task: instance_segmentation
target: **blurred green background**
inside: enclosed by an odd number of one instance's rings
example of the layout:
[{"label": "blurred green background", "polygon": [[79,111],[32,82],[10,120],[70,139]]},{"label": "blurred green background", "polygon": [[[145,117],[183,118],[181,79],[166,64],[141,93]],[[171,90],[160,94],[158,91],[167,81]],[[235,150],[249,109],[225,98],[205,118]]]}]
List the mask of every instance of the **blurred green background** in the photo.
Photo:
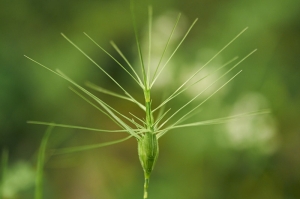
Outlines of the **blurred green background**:
[{"label": "blurred green background", "polygon": [[[152,3],[154,15],[152,64],[156,64],[179,11],[183,14],[166,57],[170,55],[194,19],[199,18],[197,23],[159,79],[152,93],[154,107],[158,105],[164,95],[174,90],[190,75],[199,68],[245,27],[250,28],[200,73],[198,78],[213,71],[235,56],[243,57],[257,47],[257,52],[246,60],[236,69],[198,98],[186,111],[200,103],[222,84],[242,68],[243,72],[228,85],[205,103],[198,114],[189,120],[193,122],[264,109],[271,109],[271,114],[237,119],[222,125],[193,127],[171,131],[160,140],[160,155],[152,175],[149,190],[149,198],[228,199],[240,198],[247,199],[253,198],[292,199],[300,198],[300,114],[300,63],[299,59],[300,45],[300,4],[298,0],[275,1],[239,0],[218,1],[198,0],[177,1],[173,0],[136,1],[136,13],[141,43],[146,54],[147,46],[147,6]],[[114,41],[135,67],[139,67],[129,4],[129,0],[48,1],[26,0],[3,0],[0,8],[0,149],[9,149],[9,164],[4,189],[4,199],[29,199],[34,197],[34,180],[36,168],[36,154],[46,127],[27,124],[27,120],[53,122],[107,129],[117,129],[110,120],[67,88],[70,84],[22,56],[27,55],[53,69],[58,68],[80,84],[90,81],[103,87],[122,93],[104,74],[64,39],[60,34],[62,32],[78,45],[127,89],[142,102],[142,92],[120,68],[81,32],[86,32],[110,53],[123,63],[118,55],[109,44],[110,39]],[[120,144],[89,151],[50,157],[45,164],[44,199],[142,198],[143,184],[143,173],[138,159],[136,141],[132,139]],[[98,143],[125,137],[122,133],[101,133],[55,127],[48,144],[49,149]],[[202,90],[227,70],[223,68],[167,105],[174,111]],[[96,94],[126,115],[130,112],[145,117],[135,105],[106,95]]]}]

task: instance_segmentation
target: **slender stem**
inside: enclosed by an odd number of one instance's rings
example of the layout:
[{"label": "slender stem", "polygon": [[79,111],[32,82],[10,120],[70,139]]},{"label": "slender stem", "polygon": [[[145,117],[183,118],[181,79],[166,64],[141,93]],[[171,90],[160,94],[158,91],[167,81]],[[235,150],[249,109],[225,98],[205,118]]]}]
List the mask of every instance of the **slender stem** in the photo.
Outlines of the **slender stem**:
[{"label": "slender stem", "polygon": [[147,129],[151,130],[152,132],[153,130],[153,125],[154,121],[151,108],[151,100],[150,89],[146,90],[144,90],[145,101],[146,109],[146,121]]},{"label": "slender stem", "polygon": [[144,190],[144,194],[143,199],[147,199],[148,198],[148,194],[149,180],[149,176],[147,176],[145,175]]},{"label": "slender stem", "polygon": [[[145,99],[146,113],[146,126],[148,130],[152,133],[154,133],[154,120],[151,107],[151,94],[150,89],[152,89],[147,86],[149,85],[145,85],[144,95]],[[144,192],[143,199],[147,199],[148,197],[148,193],[149,181],[150,175],[143,167],[144,171],[144,176],[145,180],[144,185]]]}]

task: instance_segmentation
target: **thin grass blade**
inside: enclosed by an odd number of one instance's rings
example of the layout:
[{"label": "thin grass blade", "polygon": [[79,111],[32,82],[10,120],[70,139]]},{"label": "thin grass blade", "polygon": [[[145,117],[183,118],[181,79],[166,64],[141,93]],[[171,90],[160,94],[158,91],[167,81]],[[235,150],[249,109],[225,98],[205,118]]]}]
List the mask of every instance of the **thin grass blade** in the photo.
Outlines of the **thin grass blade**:
[{"label": "thin grass blade", "polygon": [[148,47],[148,56],[147,73],[147,86],[149,89],[150,83],[150,72],[151,56],[152,40],[152,15],[153,11],[152,10],[152,6],[149,6],[148,9],[148,19],[149,31],[148,36],[149,34]]},{"label": "thin grass blade", "polygon": [[89,100],[74,89],[71,87],[68,88],[81,98],[85,101],[90,104],[98,110],[109,118],[116,124],[120,127],[123,128],[116,120],[103,110],[99,107],[93,103]]},{"label": "thin grass blade", "polygon": [[[92,131],[102,132],[109,133],[128,132],[125,130],[113,130],[103,129],[91,128],[87,127],[79,126],[64,124],[60,124],[47,122],[35,121],[27,121],[28,124],[44,125],[48,126],[50,125],[54,127],[60,127],[65,128],[76,129]],[[140,130],[138,129],[132,129],[135,130]]]},{"label": "thin grass blade", "polygon": [[[255,49],[247,55],[242,59],[226,72],[222,75],[216,80],[207,87],[203,91],[198,94],[188,102],[180,108],[170,117],[161,125],[160,125],[159,129],[167,122],[173,117],[180,111],[189,104],[193,101],[199,96],[213,85],[230,72],[241,63],[247,58],[254,53],[257,49]],[[228,83],[236,76],[241,72],[242,71],[240,71],[228,81],[224,84],[218,89],[210,96],[200,104],[200,105],[204,103],[206,101],[222,88]],[[189,113],[183,116],[180,120],[187,116],[190,112]],[[199,104],[198,106],[195,107],[199,107]]]},{"label": "thin grass blade", "polygon": [[[86,101],[92,105],[100,111],[107,116],[120,127],[124,129],[124,127],[117,122],[112,116],[107,113],[91,102],[75,90],[71,88],[70,88],[71,90]],[[112,110],[120,115],[124,118],[128,120],[135,125],[137,125],[135,124],[137,123],[133,122],[127,117],[120,113],[104,102],[98,98],[93,95],[91,95],[87,94],[93,99],[100,104],[101,103],[102,103]],[[124,132],[128,132],[128,130],[124,130]],[[132,129],[134,131],[138,129]],[[138,125],[140,126],[142,125],[137,124]]]},{"label": "thin grass blade", "polygon": [[97,46],[110,57],[124,70],[127,74],[129,74],[132,79],[141,87],[143,86],[140,83],[128,70],[118,61],[109,53],[102,47],[93,39],[86,33],[84,32],[85,35]]},{"label": "thin grass blade", "polygon": [[120,84],[110,75],[98,64],[90,57],[80,48],[67,37],[62,33],[60,34],[71,44],[80,52],[87,58],[95,65],[106,75],[122,90],[129,96],[130,96],[131,99],[136,102],[137,100],[134,99]]},{"label": "thin grass blade", "polygon": [[6,193],[4,193],[6,178],[7,174],[8,162],[9,157],[9,153],[7,149],[3,149],[2,152],[1,170],[1,174],[0,187],[0,199],[4,199],[5,195],[4,194]]},{"label": "thin grass blade", "polygon": [[[105,112],[101,109],[92,103],[84,97],[81,95],[76,91],[71,88],[70,89],[81,97],[89,103],[95,107],[104,114],[106,115],[115,122],[119,125],[121,125],[118,122]],[[24,56],[33,62],[41,66],[47,70],[66,80],[68,81],[70,80],[68,80],[60,74],[52,70],[44,65],[40,63],[25,55]]]},{"label": "thin grass blade", "polygon": [[177,51],[178,49],[181,45],[191,30],[193,26],[194,26],[198,19],[197,20],[196,18],[190,27],[187,32],[184,36],[183,38],[173,52],[169,58],[163,66],[157,75],[154,79],[151,85],[151,88],[155,82],[160,75],[161,73],[172,58]]},{"label": "thin grass blade", "polygon": [[110,43],[113,47],[123,59],[131,69],[133,71],[139,82],[142,87],[143,90],[144,88],[144,86],[136,71],[135,71],[133,67],[125,56],[118,47],[112,40]]},{"label": "thin grass blade", "polygon": [[170,107],[168,110],[159,117],[158,118],[153,125],[155,128],[156,128],[159,123],[166,115],[171,109]]},{"label": "thin grass blade", "polygon": [[187,116],[180,121],[179,123],[181,123],[193,117],[198,114],[202,111],[202,109],[198,109],[200,110],[197,110]]},{"label": "thin grass blade", "polygon": [[53,126],[49,126],[46,131],[44,136],[43,136],[41,144],[39,150],[38,154],[37,171],[36,179],[35,186],[36,184],[35,191],[35,199],[42,199],[43,197],[43,178],[44,170],[45,154],[47,143],[51,133]]},{"label": "thin grass blade", "polygon": [[69,78],[62,73],[60,72],[56,72],[50,69],[44,65],[40,63],[25,55],[24,55],[25,57],[39,65],[43,67],[57,75],[66,80],[81,90],[87,94],[99,103],[108,113],[109,114],[125,129],[132,135],[138,139],[140,139],[140,136],[134,132],[131,128],[118,117],[112,112],[111,111],[104,103],[101,103],[102,101],[92,94],[85,89],[80,86],[74,82]]},{"label": "thin grass blade", "polygon": [[216,119],[208,120],[197,122],[185,124],[180,125],[176,125],[170,128],[166,128],[168,129],[172,129],[188,127],[198,126],[207,125],[221,124],[224,123],[237,119],[243,118],[246,117],[259,115],[263,114],[267,114],[271,112],[268,110],[259,110],[261,111],[256,111],[239,114],[227,117],[218,118]]},{"label": "thin grass blade", "polygon": [[118,94],[114,92],[108,90],[94,84],[90,82],[87,82],[86,85],[90,88],[96,91],[109,95],[122,99],[132,102],[136,104],[142,109],[145,111],[146,110],[145,106],[140,103],[136,101],[134,101],[130,98],[123,95]]},{"label": "thin grass blade", "polygon": [[[179,123],[179,122],[190,114],[198,108],[213,96],[220,90],[224,87],[230,82],[239,74],[243,71],[240,71],[237,73],[231,78],[221,86],[209,96],[198,105],[191,110],[187,113],[184,115],[172,125],[170,126],[172,127]],[[166,121],[158,128],[160,128],[172,117],[176,114],[183,108],[188,104],[192,101],[190,101],[182,107],[177,111]],[[162,135],[159,135],[160,138],[163,134],[160,134]],[[195,96],[198,97],[199,95]],[[191,99],[193,100],[196,98]],[[200,95],[201,93],[202,93],[201,91]]]},{"label": "thin grass blade", "polygon": [[143,121],[143,120],[139,118],[135,115],[133,113],[129,112],[130,116],[131,115],[139,121],[144,125],[146,125],[145,121]]},{"label": "thin grass blade", "polygon": [[179,90],[185,85],[189,82],[205,67],[212,61],[222,52],[231,44],[241,35],[249,28],[247,27],[244,29],[236,36],[229,42],[219,51],[208,61],[200,68],[192,75],[174,92],[177,92]]},{"label": "thin grass blade", "polygon": [[[209,76],[215,73],[223,68],[237,59],[239,57],[235,57],[211,73],[201,78],[192,84],[188,86],[180,91],[179,92],[180,88],[173,92],[166,100],[153,110],[153,112],[154,112],[176,97],[180,94],[187,90],[191,87],[195,85],[203,80]],[[234,68],[238,65],[236,65],[232,68]]]},{"label": "thin grass blade", "polygon": [[152,87],[154,83],[154,79],[155,79],[159,68],[162,60],[168,47],[174,32],[176,28],[178,23],[181,16],[181,13],[179,13],[176,21],[174,25],[170,35],[168,39],[165,47],[158,63],[158,65],[157,65],[151,81],[151,87]]},{"label": "thin grass blade", "polygon": [[147,75],[145,69],[143,57],[140,44],[139,41],[138,33],[137,28],[135,16],[134,11],[134,4],[132,0],[130,3],[131,12],[132,16],[133,27],[134,29],[136,42],[139,56],[139,58],[141,66],[143,78],[145,88],[147,89]]},{"label": "thin grass blade", "polygon": [[126,137],[125,138],[109,142],[102,143],[98,144],[90,145],[75,147],[71,147],[62,149],[58,149],[53,152],[53,155],[57,155],[62,154],[71,153],[83,151],[94,149],[106,146],[108,146],[123,142],[134,136],[131,135]]},{"label": "thin grass blade", "polygon": [[[101,105],[101,104],[105,106],[116,113],[130,122],[135,125],[138,125],[141,129],[142,127],[141,125],[136,123],[137,122],[131,122],[133,121],[121,113],[119,112],[115,109],[110,106],[106,103],[95,96],[87,91],[81,87],[80,89],[89,96]],[[117,121],[105,112],[103,113],[106,113],[113,121],[117,122]],[[120,125],[118,122],[117,124],[120,126]],[[125,128],[123,127],[121,126],[121,128]],[[125,131],[128,132],[128,130]],[[134,130],[136,129],[131,129]]]},{"label": "thin grass blade", "polygon": [[92,89],[99,92],[112,96],[122,99],[129,100],[127,101],[132,101],[132,99],[130,99],[130,98],[123,95],[118,94],[114,92],[108,90],[94,84],[90,82],[87,82],[86,85],[87,86]]},{"label": "thin grass blade", "polygon": [[[118,112],[114,109],[113,109],[104,102],[98,98],[82,87],[80,86],[64,74],[61,71],[57,70],[58,74],[66,80],[68,81],[79,89],[83,92],[90,96],[93,99],[99,103],[105,110],[109,114],[125,129],[126,129],[128,133],[129,133],[138,139],[140,139],[140,136],[133,131],[126,123],[112,112],[112,110],[122,115],[122,114]],[[130,119],[129,120],[131,123]]]}]

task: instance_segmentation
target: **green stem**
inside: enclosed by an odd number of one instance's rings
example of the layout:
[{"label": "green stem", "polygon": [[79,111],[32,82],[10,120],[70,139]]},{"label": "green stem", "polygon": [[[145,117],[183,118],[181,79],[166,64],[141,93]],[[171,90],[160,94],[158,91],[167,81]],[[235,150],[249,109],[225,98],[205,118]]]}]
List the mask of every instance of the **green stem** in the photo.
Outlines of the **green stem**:
[{"label": "green stem", "polygon": [[[146,112],[146,121],[147,129],[150,130],[151,134],[153,132],[153,128],[154,120],[152,113],[151,106],[151,100],[150,89],[146,88],[144,91],[145,100]],[[144,171],[144,176],[145,180],[144,185],[144,192],[143,199],[147,199],[148,197],[148,192],[149,182],[150,174],[148,170],[144,168],[143,167]]]},{"label": "green stem", "polygon": [[148,194],[149,180],[149,176],[146,176],[146,173],[145,175],[144,190],[144,195],[143,199],[147,199],[148,198]]},{"label": "green stem", "polygon": [[151,106],[151,102],[150,89],[145,89],[144,92],[145,99],[146,113],[146,119],[147,129],[151,130],[152,132],[153,130],[153,122],[154,124],[152,113]]}]

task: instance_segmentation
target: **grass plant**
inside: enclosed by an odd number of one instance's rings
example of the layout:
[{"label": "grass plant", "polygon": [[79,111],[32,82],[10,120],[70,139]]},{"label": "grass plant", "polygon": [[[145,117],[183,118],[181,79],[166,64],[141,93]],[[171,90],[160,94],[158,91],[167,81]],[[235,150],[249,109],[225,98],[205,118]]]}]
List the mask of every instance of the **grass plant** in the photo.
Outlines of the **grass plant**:
[{"label": "grass plant", "polygon": [[[148,36],[149,43],[147,55],[147,61],[144,57],[142,51],[134,13],[134,6],[131,1],[131,10],[134,30],[140,65],[141,73],[139,75],[136,68],[132,65],[114,42],[110,42],[112,46],[128,66],[125,66],[103,48],[93,39],[87,33],[83,34],[89,39],[117,63],[140,88],[144,97],[144,102],[140,102],[136,99],[114,78],[107,72],[78,46],[62,33],[62,36],[106,75],[120,88],[121,94],[110,91],[91,83],[87,83],[87,87],[91,89],[123,100],[130,101],[144,111],[145,118],[139,118],[130,113],[131,116],[126,116],[101,99],[97,97],[85,88],[78,84],[60,70],[53,70],[37,61],[25,55],[25,57],[60,77],[64,79],[72,85],[71,91],[72,91],[112,120],[120,129],[114,130],[98,129],[80,126],[34,121],[28,121],[29,124],[49,125],[57,127],[79,129],[103,132],[124,132],[129,135],[122,139],[109,142],[85,146],[60,149],[56,150],[55,154],[69,153],[101,147],[119,143],[132,138],[136,139],[138,144],[138,156],[144,172],[144,199],[148,198],[148,191],[150,177],[158,157],[159,153],[159,139],[173,129],[185,128],[194,126],[209,125],[224,123],[230,120],[257,114],[267,113],[267,110],[245,113],[237,115],[209,120],[190,123],[184,123],[187,119],[197,112],[201,106],[235,78],[241,71],[230,76],[221,86],[192,109],[186,110],[189,104],[197,100],[199,96],[226,76],[242,62],[257,50],[254,50],[240,60],[236,57],[226,63],[215,71],[215,72],[234,62],[237,62],[232,66],[217,79],[209,85],[201,92],[197,94],[190,100],[180,107],[175,107],[176,109],[172,114],[170,110],[164,107],[172,100],[208,76],[208,75],[191,83],[192,78],[194,80],[197,74],[221,53],[243,33],[246,31],[247,27],[239,33],[200,68],[197,70],[169,96],[160,104],[153,108],[152,105],[151,90],[158,78],[163,77],[163,72],[166,67],[194,26],[198,19],[195,19],[186,32],[171,54],[163,64],[165,56],[174,32],[182,14],[179,14],[170,34],[158,63],[153,72],[151,70],[152,16],[152,7],[149,5],[148,14],[149,17],[148,22],[149,29]],[[45,147],[49,135],[50,129],[43,139],[40,150],[39,157],[37,186],[41,188],[42,176],[42,169]],[[36,199],[41,199],[41,192],[36,191]],[[184,111],[185,111],[178,120],[173,118]]]}]

